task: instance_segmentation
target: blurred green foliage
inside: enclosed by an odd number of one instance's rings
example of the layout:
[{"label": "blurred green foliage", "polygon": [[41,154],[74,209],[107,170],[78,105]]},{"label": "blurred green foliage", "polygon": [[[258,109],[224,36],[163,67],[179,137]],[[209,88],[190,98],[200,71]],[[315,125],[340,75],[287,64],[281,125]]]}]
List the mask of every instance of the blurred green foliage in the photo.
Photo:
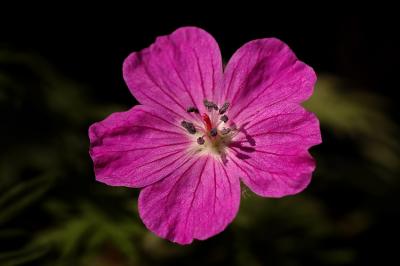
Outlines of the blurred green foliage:
[{"label": "blurred green foliage", "polygon": [[95,181],[89,156],[87,130],[89,125],[115,111],[125,110],[130,107],[97,102],[94,88],[88,88],[69,79],[58,72],[41,57],[15,51],[0,50],[0,110],[1,114],[0,193],[0,265],[162,265],[222,265],[346,265],[365,262],[370,248],[380,244],[367,242],[379,240],[375,232],[387,224],[384,218],[396,214],[395,196],[399,189],[399,128],[390,116],[391,106],[389,100],[351,86],[349,82],[334,76],[320,75],[314,96],[304,105],[319,117],[323,131],[323,144],[311,149],[318,163],[314,179],[309,188],[302,194],[280,199],[260,199],[244,187],[239,215],[232,225],[224,232],[212,239],[187,246],[179,246],[158,238],[145,229],[137,214],[137,190],[104,186]]}]

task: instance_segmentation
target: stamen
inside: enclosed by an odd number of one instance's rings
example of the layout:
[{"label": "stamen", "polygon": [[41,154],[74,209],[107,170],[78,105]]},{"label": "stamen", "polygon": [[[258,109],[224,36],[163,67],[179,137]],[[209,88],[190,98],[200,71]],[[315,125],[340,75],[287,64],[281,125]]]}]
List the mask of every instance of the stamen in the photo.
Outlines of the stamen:
[{"label": "stamen", "polygon": [[228,116],[226,115],[224,115],[220,117],[220,120],[224,122],[225,124],[228,120]]},{"label": "stamen", "polygon": [[230,103],[229,105],[229,102],[225,102],[219,110],[219,114],[221,114],[221,115],[225,113],[229,107]]},{"label": "stamen", "polygon": [[216,128],[212,128],[210,131],[210,135],[213,137],[217,136],[217,132],[218,133]]},{"label": "stamen", "polygon": [[181,124],[181,126],[185,128],[190,134],[194,134],[196,133],[196,129],[194,125],[192,125],[194,124],[186,121],[182,121]]},{"label": "stamen", "polygon": [[199,137],[197,140],[197,142],[199,145],[203,145],[205,142],[204,138],[203,137]]},{"label": "stamen", "polygon": [[225,135],[231,132],[231,128],[224,128],[221,130],[221,134],[224,135]]},{"label": "stamen", "polygon": [[189,113],[193,112],[194,113],[199,113],[199,110],[195,107],[192,106],[187,108],[187,112]]},{"label": "stamen", "polygon": [[209,112],[213,111],[212,110],[212,109],[217,110],[218,110],[218,106],[214,103],[210,101],[209,101],[206,99],[204,99],[203,103],[205,107],[206,107]]}]

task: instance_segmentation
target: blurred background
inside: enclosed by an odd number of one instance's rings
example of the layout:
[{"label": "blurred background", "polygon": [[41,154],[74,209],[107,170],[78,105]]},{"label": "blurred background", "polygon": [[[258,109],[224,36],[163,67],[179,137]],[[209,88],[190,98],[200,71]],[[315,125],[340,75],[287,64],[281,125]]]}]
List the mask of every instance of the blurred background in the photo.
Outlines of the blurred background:
[{"label": "blurred background", "polygon": [[[25,265],[221,265],[280,265],[285,266],[308,265],[384,265],[398,258],[399,218],[400,171],[399,114],[397,107],[399,47],[395,17],[372,15],[335,16],[310,14],[282,15],[280,10],[205,13],[201,15],[156,13],[138,8],[122,6],[118,9],[88,10],[60,6],[51,11],[21,10],[12,13],[1,9],[0,63],[0,266]],[[314,96],[304,105],[319,116],[324,143],[311,150],[317,161],[317,168],[310,186],[301,194],[280,199],[261,199],[243,186],[241,206],[237,218],[224,232],[206,241],[196,241],[190,246],[180,246],[158,238],[146,229],[138,217],[137,206],[138,190],[112,187],[96,182],[89,153],[88,127],[113,112],[126,110],[137,103],[123,82],[121,70],[123,60],[129,53],[149,46],[157,36],[172,33],[176,28],[188,25],[202,27],[213,35],[220,44],[224,60],[228,60],[235,50],[246,42],[257,38],[278,37],[289,45],[301,60],[312,66],[319,76]]]}]

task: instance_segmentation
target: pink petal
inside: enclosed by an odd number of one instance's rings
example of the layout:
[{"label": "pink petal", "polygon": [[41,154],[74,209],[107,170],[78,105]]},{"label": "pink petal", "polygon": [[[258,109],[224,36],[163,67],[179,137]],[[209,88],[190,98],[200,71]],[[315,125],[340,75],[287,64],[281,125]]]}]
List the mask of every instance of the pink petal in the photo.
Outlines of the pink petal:
[{"label": "pink petal", "polygon": [[230,174],[239,173],[242,180],[250,189],[261,196],[278,197],[295,194],[301,191],[309,184],[313,170],[315,169],[315,164],[313,159],[307,151],[312,146],[321,143],[321,138],[318,119],[311,113],[306,111],[300,106],[296,104],[289,104],[284,107],[280,106],[269,110],[261,114],[252,121],[243,125],[240,133],[236,136],[234,141],[230,146],[230,150],[227,157],[227,167]]},{"label": "pink petal", "polygon": [[136,106],[126,112],[116,113],[111,115],[104,120],[92,125],[89,130],[90,144],[90,154],[94,163],[94,168],[97,180],[113,186],[142,187],[155,182],[172,173],[180,163],[186,160],[188,156],[186,151],[192,142],[188,137],[183,128],[179,126],[179,122],[173,117],[167,117],[161,112],[149,107],[141,106]]},{"label": "pink petal", "polygon": [[288,46],[278,39],[272,38],[253,40],[246,44],[236,51],[226,67],[225,76],[225,99],[231,103],[230,116],[235,118],[235,122],[245,121],[252,117],[259,112],[278,104],[295,103],[299,103],[307,99],[311,96],[316,79],[313,69],[297,59],[295,55]]},{"label": "pink petal", "polygon": [[194,158],[177,167],[176,171],[166,178],[143,189],[140,194],[139,199],[139,212],[141,217],[147,228],[162,237],[181,244],[189,244],[195,239],[203,240],[223,231],[236,215],[238,210],[240,199],[240,187],[239,178],[232,176],[228,176],[221,162],[210,156],[202,156],[204,157]]},{"label": "pink petal", "polygon": [[135,52],[128,56],[123,65],[123,72],[124,78],[131,92],[138,100],[142,104],[159,108],[184,116],[188,107],[193,106],[204,112],[203,99],[215,100],[213,96],[219,93],[222,86],[222,67],[220,51],[218,45],[212,36],[203,30],[195,27],[185,27],[177,30],[170,35],[157,38],[155,43],[149,47],[139,52]]}]

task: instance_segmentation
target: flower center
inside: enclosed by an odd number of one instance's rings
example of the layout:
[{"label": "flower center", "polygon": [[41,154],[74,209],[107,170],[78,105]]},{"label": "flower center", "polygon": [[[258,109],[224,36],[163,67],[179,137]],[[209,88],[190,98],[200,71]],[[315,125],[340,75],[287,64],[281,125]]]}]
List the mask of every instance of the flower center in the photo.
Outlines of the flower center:
[{"label": "flower center", "polygon": [[188,107],[186,112],[197,114],[200,118],[198,123],[194,123],[187,121],[182,121],[180,126],[184,127],[189,134],[193,135],[194,145],[194,152],[205,152],[219,155],[223,155],[227,146],[231,141],[237,130],[235,126],[228,127],[227,123],[229,119],[226,113],[229,107],[229,103],[225,102],[221,107],[214,103],[205,99],[203,102],[208,113],[199,114],[199,110],[195,107]]}]

